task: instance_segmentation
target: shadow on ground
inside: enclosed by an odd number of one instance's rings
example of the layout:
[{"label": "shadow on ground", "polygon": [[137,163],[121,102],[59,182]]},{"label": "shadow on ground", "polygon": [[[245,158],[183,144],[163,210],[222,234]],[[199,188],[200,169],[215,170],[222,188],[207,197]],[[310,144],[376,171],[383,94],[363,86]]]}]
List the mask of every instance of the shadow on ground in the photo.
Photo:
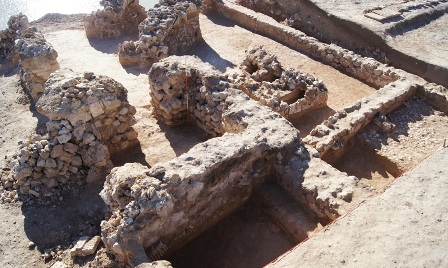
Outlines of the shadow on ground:
[{"label": "shadow on ground", "polygon": [[39,251],[43,252],[47,249],[60,245],[63,247],[69,247],[73,241],[83,235],[92,236],[100,234],[100,222],[104,219],[106,207],[99,194],[103,186],[103,180],[100,182],[79,186],[74,186],[63,194],[61,202],[52,202],[51,205],[29,204],[22,205],[22,213],[25,217],[24,222],[24,226],[25,232],[30,241],[33,241]]}]

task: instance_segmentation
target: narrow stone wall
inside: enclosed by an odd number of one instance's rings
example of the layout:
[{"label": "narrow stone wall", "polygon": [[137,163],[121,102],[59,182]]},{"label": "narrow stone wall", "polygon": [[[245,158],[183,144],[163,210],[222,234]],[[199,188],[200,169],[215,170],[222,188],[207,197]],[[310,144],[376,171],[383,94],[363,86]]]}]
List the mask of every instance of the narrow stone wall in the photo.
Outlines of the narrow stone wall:
[{"label": "narrow stone wall", "polygon": [[120,63],[124,66],[137,66],[140,68],[148,67],[155,62],[170,55],[180,54],[185,52],[202,39],[199,23],[199,14],[202,7],[199,1],[167,1],[163,1],[148,11],[147,17],[139,26],[139,41],[127,41],[119,45],[119,57]]},{"label": "narrow stone wall", "polygon": [[21,194],[31,194],[37,197],[50,196],[56,192],[54,188],[61,184],[85,181],[88,172],[94,174],[104,169],[110,169],[112,165],[109,156],[136,143],[137,134],[131,127],[136,109],[128,104],[126,97],[126,89],[119,83],[105,76],[96,76],[91,73],[85,73],[83,77],[73,73],[56,72],[47,80],[45,93],[39,100],[36,105],[38,111],[51,119],[47,124],[47,133],[43,136],[36,136],[30,140],[21,143],[14,161],[10,162],[11,170],[10,175],[1,177],[5,188],[20,189]]},{"label": "narrow stone wall", "polygon": [[88,38],[98,38],[117,37],[126,34],[138,34],[138,25],[147,17],[144,8],[139,5],[139,0],[103,0],[99,2],[104,8],[103,10],[99,10],[86,17],[84,24],[86,34]]},{"label": "narrow stone wall", "polygon": [[308,54],[335,68],[377,88],[381,88],[394,81],[400,78],[395,68],[388,66],[377,61],[372,58],[366,58],[346,49],[344,49],[334,44],[325,44],[312,37],[306,35],[300,31],[284,25],[267,16],[244,7],[226,1],[220,2],[215,3],[217,12],[245,27],[263,34],[273,39],[286,44],[293,48]]},{"label": "narrow stone wall", "polygon": [[315,148],[321,155],[321,157],[329,160],[336,159],[335,155],[339,149],[344,147],[344,144],[352,138],[356,133],[374,119],[373,118],[379,114],[387,114],[397,108],[414,95],[417,93],[417,85],[407,79],[403,79],[392,83],[369,96],[337,112],[312,130],[308,136],[304,138],[304,142]]},{"label": "narrow stone wall", "polygon": [[237,74],[228,76],[235,83],[249,96],[264,105],[269,107],[286,118],[293,116],[299,116],[311,110],[324,106],[328,98],[328,91],[323,82],[318,80],[312,76],[293,69],[284,69],[281,65],[276,56],[270,54],[263,47],[251,48],[246,51],[246,57],[240,67],[244,72],[239,75]]}]

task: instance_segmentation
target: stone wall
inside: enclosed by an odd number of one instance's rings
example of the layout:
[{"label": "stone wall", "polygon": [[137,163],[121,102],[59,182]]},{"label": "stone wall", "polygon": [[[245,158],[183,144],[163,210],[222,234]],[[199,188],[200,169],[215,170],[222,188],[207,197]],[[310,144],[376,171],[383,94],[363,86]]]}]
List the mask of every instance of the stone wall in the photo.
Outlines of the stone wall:
[{"label": "stone wall", "polygon": [[[238,132],[239,125],[231,126],[236,129],[225,128],[222,116],[222,112],[228,104],[225,101],[228,95],[227,88],[236,87],[227,81],[227,77],[208,64],[203,63],[198,57],[192,56],[171,56],[153,65],[148,74],[149,78],[151,102],[155,110],[156,116],[165,123],[169,125],[176,125],[190,120],[196,124],[207,133],[212,136],[218,136],[228,132]],[[188,78],[188,110],[187,107],[187,89],[186,84]]]},{"label": "stone wall", "polygon": [[[333,219],[345,211],[352,200],[359,200],[365,192],[356,178],[327,169],[326,177],[318,158],[311,164],[310,154],[301,141],[298,130],[279,114],[251,99],[213,67],[192,56],[171,56],[153,65],[149,73],[151,92],[155,112],[159,119],[170,124],[185,122],[187,115],[185,83],[188,75],[191,104],[191,120],[206,130],[220,136],[195,146],[186,153],[168,162],[150,168],[137,164],[127,164],[113,169],[100,195],[109,207],[110,219],[101,223],[103,240],[107,249],[119,259],[133,267],[156,259],[175,250],[224,218],[247,201],[255,187],[269,178],[277,178],[277,182],[305,206],[310,206],[320,218]],[[215,125],[206,122],[215,112],[219,112]],[[322,171],[323,178],[314,184],[314,174]],[[329,183],[335,175],[339,179],[333,183]],[[354,194],[355,189],[363,191],[361,195]],[[313,167],[312,172],[305,176],[307,169]],[[314,158],[320,155],[315,151]]]},{"label": "stone wall", "polygon": [[308,136],[304,138],[304,142],[316,149],[326,161],[331,161],[337,159],[340,154],[341,148],[365,126],[376,116],[382,114],[387,114],[400,106],[407,100],[417,93],[417,84],[406,79],[402,79],[386,86],[369,96],[337,112],[312,130]]},{"label": "stone wall", "polygon": [[29,28],[29,24],[28,19],[25,15],[21,14],[15,16],[11,16],[8,22],[8,27],[4,30],[0,31],[0,60],[6,59],[14,63],[14,64],[18,64],[19,59],[17,50],[15,46],[15,41],[22,33],[24,31]]},{"label": "stone wall", "polygon": [[[176,249],[221,220],[241,205],[250,197],[252,189],[274,171],[274,164],[280,170],[289,163],[293,166],[299,166],[298,162],[307,161],[306,156],[291,158],[302,146],[298,131],[287,121],[278,114],[252,100],[240,90],[231,86],[217,70],[193,57],[188,57],[186,66],[184,57],[171,56],[153,65],[150,75],[152,91],[158,91],[160,97],[155,109],[165,110],[158,115],[163,121],[165,117],[176,123],[175,117],[169,117],[170,112],[176,115],[184,104],[183,92],[171,86],[184,83],[185,69],[190,72],[190,76],[196,89],[191,94],[197,96],[196,105],[192,106],[194,120],[202,122],[208,114],[199,112],[201,100],[206,104],[213,103],[221,106],[219,131],[224,131],[220,137],[214,138],[195,146],[188,152],[168,162],[149,168],[136,164],[130,164],[114,169],[108,177],[101,195],[107,204],[112,215],[108,221],[102,223],[102,236],[107,248],[120,259],[131,265],[137,265],[148,260],[144,249],[150,255],[159,255]],[[179,103],[173,108],[170,101],[179,99]],[[298,178],[302,170],[295,170]],[[183,116],[177,120],[185,120]],[[164,251],[159,254],[161,247]]]},{"label": "stone wall", "polygon": [[100,3],[104,8],[103,10],[99,10],[86,17],[84,24],[86,34],[88,38],[98,38],[117,37],[126,34],[138,34],[138,26],[146,17],[145,11],[143,7],[139,5],[139,0],[101,0]]},{"label": "stone wall", "polygon": [[328,44],[320,42],[316,39],[308,36],[300,31],[279,23],[270,17],[241,6],[226,1],[220,2],[215,3],[217,12],[243,26],[267,36],[273,39],[305,53],[320,60],[324,63],[329,65],[360,80],[377,88],[381,88],[401,77],[397,74],[398,70],[381,63],[371,58],[366,58],[334,44]]},{"label": "stone wall", "polygon": [[18,63],[21,68],[20,75],[20,79],[25,92],[29,94],[33,102],[36,102],[44,92],[44,83],[53,72],[59,69],[59,65],[57,61],[57,53],[52,46],[45,39],[42,33],[35,27],[29,27],[28,18],[24,15],[11,16],[8,24],[9,28],[0,33],[1,38],[0,51],[4,54],[5,58],[16,64]]},{"label": "stone wall", "polygon": [[180,54],[185,52],[202,39],[199,23],[199,14],[202,7],[199,1],[183,1],[179,2],[166,0],[147,11],[147,17],[139,26],[139,41],[127,41],[119,45],[119,59],[121,64],[125,66],[137,66],[141,68],[149,67],[153,63],[170,55]]},{"label": "stone wall", "polygon": [[241,75],[235,74],[229,78],[235,83],[248,95],[262,104],[269,107],[286,118],[303,115],[306,112],[324,106],[328,98],[328,91],[323,82],[318,80],[312,76],[293,69],[284,69],[281,65],[276,56],[270,54],[261,46],[256,48],[251,48],[246,51],[246,57],[240,66],[243,71]]},{"label": "stone wall", "polygon": [[96,76],[91,73],[85,73],[83,77],[69,72],[56,72],[47,80],[45,93],[36,104],[37,111],[50,118],[46,125],[47,133],[43,136],[35,136],[31,140],[22,142],[14,161],[10,162],[11,170],[10,175],[2,177],[4,188],[20,189],[21,194],[31,194],[37,197],[48,196],[55,192],[54,188],[61,184],[84,181],[88,171],[91,176],[105,168],[109,170],[112,166],[109,156],[135,144],[137,140],[137,134],[131,127],[135,110],[127,101],[127,92],[121,84],[105,76]]}]

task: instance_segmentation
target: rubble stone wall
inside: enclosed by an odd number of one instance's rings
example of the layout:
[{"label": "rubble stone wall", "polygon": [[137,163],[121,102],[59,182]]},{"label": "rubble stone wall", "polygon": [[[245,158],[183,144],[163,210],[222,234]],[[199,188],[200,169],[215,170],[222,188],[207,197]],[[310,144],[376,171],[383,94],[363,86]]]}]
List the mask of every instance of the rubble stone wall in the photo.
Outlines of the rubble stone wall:
[{"label": "rubble stone wall", "polygon": [[37,110],[51,119],[47,123],[47,133],[43,136],[37,136],[30,140],[21,143],[16,158],[11,164],[11,173],[6,177],[2,177],[5,188],[20,189],[21,194],[32,194],[38,197],[51,195],[59,184],[64,184],[68,182],[76,182],[86,178],[87,172],[99,172],[102,168],[111,169],[110,155],[137,143],[137,134],[131,127],[136,109],[128,104],[126,96],[127,92],[121,84],[105,76],[96,76],[91,73],[87,73],[82,77],[72,73],[56,72],[47,80],[45,93],[39,100],[36,105]]},{"label": "rubble stone wall", "polygon": [[[204,92],[219,89],[216,93],[225,93],[225,98],[219,100],[215,97],[215,102],[222,106],[221,112],[223,129],[227,133],[197,145],[188,152],[172,160],[149,169],[138,164],[127,164],[122,167],[114,168],[108,177],[101,195],[108,205],[112,216],[109,220],[102,223],[102,236],[108,250],[112,252],[120,259],[131,265],[137,265],[148,260],[144,249],[149,251],[148,256],[156,256],[175,249],[193,238],[225,217],[248,199],[254,186],[265,179],[274,169],[281,170],[288,168],[284,173],[295,174],[298,180],[305,170],[295,169],[308,159],[305,154],[296,155],[296,152],[304,150],[297,130],[280,115],[252,100],[239,89],[229,86],[227,81],[221,79],[217,70],[205,63],[199,65],[196,58],[190,57],[187,61],[192,75],[198,75],[197,80],[212,79],[195,94],[213,99],[213,92]],[[170,91],[169,80],[175,81],[177,69],[184,74],[184,57],[171,56],[154,65],[151,69],[165,68],[165,78],[160,75],[149,76],[153,81],[152,87],[157,84],[160,91]],[[168,108],[165,112],[175,112],[178,110]],[[165,93],[160,93],[163,98],[170,97]],[[177,94],[175,90],[171,89],[173,95]],[[167,104],[161,100],[160,106]],[[202,71],[197,72],[192,66]],[[226,85],[222,92],[221,85]]]},{"label": "rubble stone wall", "polygon": [[199,23],[199,14],[202,7],[199,2],[187,1],[178,2],[176,1],[164,1],[147,11],[147,17],[139,26],[139,40],[135,41],[127,41],[119,45],[119,57],[120,63],[124,66],[137,66],[140,68],[148,67],[155,62],[170,55],[180,54],[185,52],[202,39]]},{"label": "rubble stone wall", "polygon": [[397,108],[414,95],[417,93],[417,84],[406,79],[402,79],[382,88],[373,94],[337,112],[312,130],[308,136],[303,139],[305,143],[312,146],[320,153],[322,158],[331,159],[336,157],[331,157],[347,142],[361,129],[369,123],[376,116],[380,114],[387,114]]},{"label": "rubble stone wall", "polygon": [[139,5],[139,0],[103,0],[99,2],[104,8],[103,10],[99,10],[86,17],[84,24],[86,34],[88,38],[98,38],[117,37],[126,34],[138,34],[138,26],[146,17],[145,11],[143,7]]},{"label": "rubble stone wall", "polygon": [[[228,132],[237,132],[241,131],[240,127],[232,124],[231,127],[225,125],[222,118],[222,112],[228,104],[225,101],[228,95],[227,88],[236,87],[228,82],[226,76],[221,73],[208,64],[204,63],[198,58],[194,56],[171,56],[153,65],[148,74],[149,78],[151,102],[155,110],[156,116],[165,123],[169,125],[173,125],[180,124],[187,121],[187,117],[207,133],[212,136],[218,136]],[[188,112],[187,109],[187,78],[188,80]]]},{"label": "rubble stone wall", "polygon": [[398,71],[394,68],[381,63],[371,58],[366,58],[346,49],[344,49],[334,44],[325,44],[312,37],[306,35],[300,31],[284,25],[267,16],[244,7],[231,3],[227,1],[216,2],[216,11],[243,26],[263,34],[273,39],[286,44],[293,48],[308,54],[337,69],[354,77],[379,89],[400,78]]},{"label": "rubble stone wall", "polygon": [[52,46],[45,39],[42,33],[38,31],[36,27],[29,27],[28,18],[24,15],[11,16],[8,24],[9,28],[0,33],[1,38],[0,45],[0,52],[2,51],[5,58],[16,64],[18,63],[21,68],[20,75],[20,79],[25,92],[29,94],[33,102],[36,102],[44,92],[44,83],[49,78],[50,74],[59,69],[59,65],[57,61],[57,53]]},{"label": "rubble stone wall", "polygon": [[262,104],[269,107],[286,118],[293,116],[299,116],[311,110],[324,106],[328,98],[328,91],[323,82],[308,74],[292,69],[284,69],[281,65],[276,56],[270,54],[262,47],[248,49],[246,52],[246,57],[240,66],[243,71],[242,74],[229,75],[230,80],[235,83],[248,95]]},{"label": "rubble stone wall", "polygon": [[15,46],[15,40],[20,36],[22,32],[29,28],[29,24],[28,19],[25,15],[21,14],[15,16],[11,16],[8,22],[8,27],[4,30],[0,31],[0,60],[6,59],[10,61],[15,64],[18,64],[19,59],[18,52]]}]

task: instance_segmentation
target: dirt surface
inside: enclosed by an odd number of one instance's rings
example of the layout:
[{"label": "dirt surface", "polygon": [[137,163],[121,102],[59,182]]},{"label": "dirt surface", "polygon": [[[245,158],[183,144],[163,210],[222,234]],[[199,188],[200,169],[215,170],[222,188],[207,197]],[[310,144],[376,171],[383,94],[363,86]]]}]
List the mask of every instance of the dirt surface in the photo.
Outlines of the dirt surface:
[{"label": "dirt surface", "polygon": [[400,35],[397,35],[390,43],[399,48],[405,53],[422,59],[429,62],[433,62],[441,66],[448,67],[448,35],[441,33],[440,29],[448,29],[448,14],[443,15],[443,16],[420,27],[412,28]]},{"label": "dirt surface", "polygon": [[341,218],[312,238],[286,254],[269,267],[296,267],[299,262],[301,267],[446,267],[448,263],[446,248],[448,244],[448,236],[446,231],[448,210],[448,205],[445,201],[448,196],[446,189],[448,182],[448,167],[446,163],[448,147],[438,151],[414,169],[408,172],[391,184],[387,190],[370,199],[350,213]]}]

